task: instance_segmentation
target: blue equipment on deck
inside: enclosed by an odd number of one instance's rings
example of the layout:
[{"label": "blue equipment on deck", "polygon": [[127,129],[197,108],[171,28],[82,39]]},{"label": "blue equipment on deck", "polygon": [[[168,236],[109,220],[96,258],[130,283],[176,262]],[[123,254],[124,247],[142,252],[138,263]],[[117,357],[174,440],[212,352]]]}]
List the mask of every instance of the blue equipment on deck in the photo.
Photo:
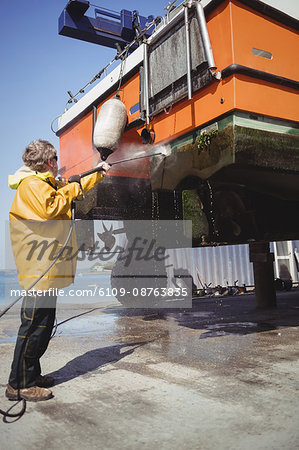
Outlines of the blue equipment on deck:
[{"label": "blue equipment on deck", "polygon": [[[123,10],[119,13],[115,13],[108,10],[97,8],[94,9],[95,14],[94,18],[85,15],[90,5],[89,1],[83,0],[69,0],[67,5],[59,17],[59,34],[62,35],[105,46],[115,48],[119,45],[122,49],[128,44],[132,42],[145,27],[154,20],[154,16],[144,17],[140,16],[137,10],[131,11]],[[154,27],[151,27],[144,36],[150,36]],[[132,46],[131,51],[138,45]]]}]

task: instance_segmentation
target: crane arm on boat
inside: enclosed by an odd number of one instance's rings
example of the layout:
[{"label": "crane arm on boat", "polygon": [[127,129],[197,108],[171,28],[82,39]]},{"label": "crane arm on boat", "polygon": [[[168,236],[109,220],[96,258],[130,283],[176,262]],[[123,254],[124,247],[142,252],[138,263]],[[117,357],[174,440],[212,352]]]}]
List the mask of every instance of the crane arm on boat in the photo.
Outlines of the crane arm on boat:
[{"label": "crane arm on boat", "polygon": [[[104,8],[94,8],[94,17],[85,15],[90,6],[90,2],[85,0],[69,0],[65,8],[59,18],[59,34],[85,41],[94,43],[116,49],[116,44],[123,48],[137,37],[139,33],[146,25],[154,20],[153,16],[144,17],[139,15],[138,11],[121,10],[119,14]],[[153,26],[146,32],[146,37],[150,36],[154,28]],[[129,50],[132,51],[137,47],[137,43]]]}]

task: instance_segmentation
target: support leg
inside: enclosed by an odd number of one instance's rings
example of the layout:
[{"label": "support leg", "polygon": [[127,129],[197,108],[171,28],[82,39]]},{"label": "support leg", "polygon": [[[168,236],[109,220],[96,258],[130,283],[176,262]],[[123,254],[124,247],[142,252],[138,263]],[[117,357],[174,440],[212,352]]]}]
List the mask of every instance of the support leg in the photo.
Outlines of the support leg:
[{"label": "support leg", "polygon": [[249,243],[250,260],[253,264],[255,288],[257,307],[263,308],[272,307],[276,307],[276,293],[274,285],[274,278],[273,255],[270,251],[270,247],[269,243]]}]

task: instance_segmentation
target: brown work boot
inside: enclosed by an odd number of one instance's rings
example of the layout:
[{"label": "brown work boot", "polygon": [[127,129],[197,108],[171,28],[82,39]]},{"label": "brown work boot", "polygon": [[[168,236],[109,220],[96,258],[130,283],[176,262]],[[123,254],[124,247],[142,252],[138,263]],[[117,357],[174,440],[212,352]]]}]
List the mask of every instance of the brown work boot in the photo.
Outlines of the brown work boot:
[{"label": "brown work boot", "polygon": [[43,387],[45,388],[50,387],[54,385],[54,378],[50,376],[46,376],[40,375],[36,378],[36,386]]},{"label": "brown work boot", "polygon": [[45,388],[37,387],[39,386],[28,387],[30,388],[15,389],[7,383],[6,396],[9,400],[15,400],[24,399],[27,401],[31,401],[35,402],[47,400],[53,397],[51,390]]}]

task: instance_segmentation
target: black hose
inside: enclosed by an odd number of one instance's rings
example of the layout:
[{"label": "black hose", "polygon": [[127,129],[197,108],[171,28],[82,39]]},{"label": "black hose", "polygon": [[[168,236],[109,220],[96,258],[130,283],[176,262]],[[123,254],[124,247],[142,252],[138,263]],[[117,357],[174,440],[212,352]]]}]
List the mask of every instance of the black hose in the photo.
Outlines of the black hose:
[{"label": "black hose", "polygon": [[26,410],[26,401],[27,400],[23,399],[22,400],[23,405],[21,411],[17,413],[11,413],[7,412],[9,411],[16,405],[14,405],[6,411],[3,411],[1,408],[0,410],[0,414],[4,416],[4,417],[17,418],[21,418],[25,412]]}]

